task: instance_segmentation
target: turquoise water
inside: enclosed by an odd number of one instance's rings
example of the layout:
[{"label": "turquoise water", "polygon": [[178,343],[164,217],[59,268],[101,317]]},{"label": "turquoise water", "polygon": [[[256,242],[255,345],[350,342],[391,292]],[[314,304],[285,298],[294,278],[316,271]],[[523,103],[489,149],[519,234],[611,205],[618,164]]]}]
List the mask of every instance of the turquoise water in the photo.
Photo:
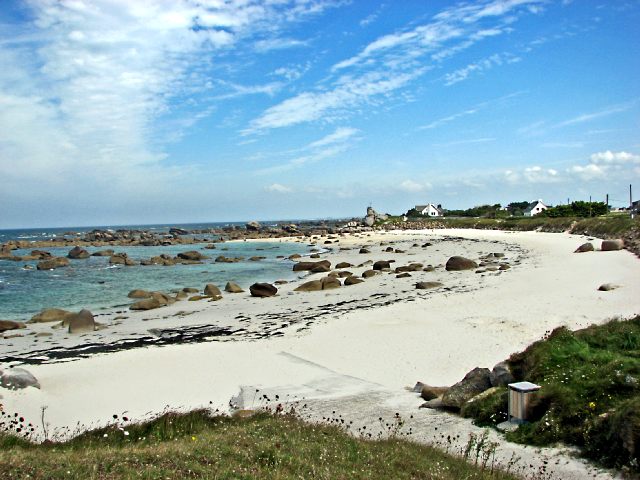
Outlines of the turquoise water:
[{"label": "turquoise water", "polygon": [[[129,304],[128,292],[133,289],[159,290],[167,292],[187,287],[203,289],[205,284],[212,283],[223,288],[227,281],[234,281],[244,288],[255,282],[294,278],[291,261],[275,257],[309,253],[309,247],[302,243],[266,242],[233,242],[218,244],[216,250],[205,250],[203,244],[154,247],[87,247],[89,252],[111,248],[118,252],[126,252],[132,259],[139,260],[162,254],[174,256],[180,252],[196,250],[210,257],[202,265],[136,266],[129,267],[109,265],[109,257],[92,257],[82,260],[70,260],[70,266],[50,271],[39,271],[35,269],[37,261],[23,262],[0,260],[0,319],[26,320],[44,308],[56,307],[72,310],[87,308],[95,312],[101,310]],[[237,263],[215,263],[214,259],[219,255],[230,257],[246,257],[244,261]],[[71,247],[58,248],[41,248],[56,256],[66,256]],[[14,250],[14,255],[28,255],[32,249]],[[247,259],[253,256],[265,256],[265,260],[253,262]],[[24,269],[25,264],[33,266],[33,270]]]}]

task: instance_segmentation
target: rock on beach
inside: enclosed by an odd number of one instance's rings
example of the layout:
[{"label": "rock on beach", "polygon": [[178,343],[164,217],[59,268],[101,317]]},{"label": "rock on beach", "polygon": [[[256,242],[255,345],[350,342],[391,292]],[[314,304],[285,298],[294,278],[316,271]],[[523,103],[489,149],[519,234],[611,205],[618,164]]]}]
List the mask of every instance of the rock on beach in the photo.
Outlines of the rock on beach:
[{"label": "rock on beach", "polygon": [[0,333],[10,330],[27,328],[26,327],[25,323],[15,321],[7,320],[0,320]]},{"label": "rock on beach", "polygon": [[451,408],[461,408],[468,400],[492,387],[490,377],[491,373],[488,368],[474,368],[472,371],[468,372],[462,380],[449,388],[442,398],[443,406]]},{"label": "rock on beach", "polygon": [[40,385],[37,379],[28,371],[22,368],[10,368],[12,369],[0,370],[0,385],[1,387],[13,390],[23,389],[32,386],[39,389]]},{"label": "rock on beach", "polygon": [[250,290],[251,296],[262,298],[267,297],[271,297],[276,295],[278,290],[276,287],[268,283],[255,283],[250,286]]},{"label": "rock on beach", "polygon": [[478,264],[474,261],[464,257],[460,256],[452,256],[447,262],[445,267],[447,271],[457,271],[468,270],[478,268]]},{"label": "rock on beach", "polygon": [[95,331],[96,325],[93,314],[89,310],[83,309],[78,313],[71,316],[67,319],[68,327],[68,332],[74,334],[84,333],[91,332]]},{"label": "rock on beach", "polygon": [[73,315],[75,313],[66,310],[55,308],[49,308],[51,309],[46,309],[35,315],[26,323],[35,323],[58,322],[63,322]]},{"label": "rock on beach", "polygon": [[229,281],[226,285],[224,289],[226,292],[231,293],[241,293],[245,291],[237,284],[237,283]]}]

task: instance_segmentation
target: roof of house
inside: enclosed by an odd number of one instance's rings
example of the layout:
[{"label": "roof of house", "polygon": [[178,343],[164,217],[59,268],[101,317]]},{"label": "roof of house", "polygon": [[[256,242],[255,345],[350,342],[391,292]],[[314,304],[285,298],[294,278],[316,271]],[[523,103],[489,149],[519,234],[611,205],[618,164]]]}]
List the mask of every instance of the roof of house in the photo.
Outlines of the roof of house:
[{"label": "roof of house", "polygon": [[532,202],[526,207],[525,211],[532,211],[538,204],[542,204],[543,207],[548,208],[541,200],[537,200]]}]

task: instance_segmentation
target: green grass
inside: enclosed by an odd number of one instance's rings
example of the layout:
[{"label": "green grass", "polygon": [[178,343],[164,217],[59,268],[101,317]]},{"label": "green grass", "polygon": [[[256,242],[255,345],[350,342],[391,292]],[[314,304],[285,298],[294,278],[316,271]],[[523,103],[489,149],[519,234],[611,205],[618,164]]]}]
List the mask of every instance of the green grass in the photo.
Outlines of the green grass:
[{"label": "green grass", "polygon": [[376,479],[515,479],[507,473],[492,470],[490,465],[483,469],[435,449],[419,445],[400,438],[373,441],[355,438],[336,426],[310,424],[288,415],[259,414],[247,419],[208,415],[206,411],[196,411],[186,414],[167,414],[150,422],[118,428],[114,426],[88,432],[65,443],[34,444],[6,435],[0,435],[0,479],[31,478],[37,479],[62,478],[96,479],[131,478],[162,479],[190,478],[221,479]]},{"label": "green grass", "polygon": [[[620,236],[634,229],[640,229],[640,217],[632,220],[628,215],[611,214],[603,216],[590,218],[568,217],[553,218],[536,216],[532,217],[510,217],[502,219],[484,218],[449,218],[445,217],[437,218],[408,219],[412,221],[436,225],[443,225],[449,228],[461,228],[494,229],[516,231],[529,231],[538,230],[546,232],[565,232],[590,235],[607,238],[615,236]],[[395,222],[399,220],[394,217]]]},{"label": "green grass", "polygon": [[[532,404],[530,423],[507,435],[508,440],[540,446],[561,442],[582,447],[585,456],[606,466],[626,469],[639,473],[640,447],[640,316],[628,321],[615,321],[573,332],[563,328],[556,329],[545,339],[533,344],[524,351],[511,356],[509,363],[517,380],[527,380],[543,386]],[[478,424],[494,425],[503,421],[507,406],[506,390],[504,389],[463,409],[463,415],[473,417]]]}]

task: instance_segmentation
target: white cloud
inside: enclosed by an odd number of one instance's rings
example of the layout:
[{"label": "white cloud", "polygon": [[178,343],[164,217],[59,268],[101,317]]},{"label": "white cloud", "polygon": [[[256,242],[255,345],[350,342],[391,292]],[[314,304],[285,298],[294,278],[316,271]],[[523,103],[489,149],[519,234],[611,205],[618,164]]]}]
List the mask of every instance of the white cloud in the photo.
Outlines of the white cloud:
[{"label": "white cloud", "polygon": [[606,169],[596,164],[588,164],[583,166],[581,165],[576,165],[569,168],[568,172],[572,174],[576,174],[580,178],[584,180],[591,180],[604,177],[606,174]]},{"label": "white cloud", "polygon": [[247,95],[264,94],[269,96],[273,96],[284,87],[284,82],[272,82],[261,85],[241,85],[230,82],[219,81],[218,84],[228,90],[230,92],[216,95],[213,98],[217,100],[231,99]]},{"label": "white cloud", "polygon": [[[32,22],[24,21],[9,39],[0,37],[0,148],[0,175],[6,185],[1,192],[3,204],[27,191],[36,191],[45,198],[64,190],[85,195],[87,204],[117,203],[116,196],[155,199],[155,195],[199,182],[201,177],[189,175],[189,167],[177,168],[165,164],[167,143],[180,137],[183,130],[217,109],[213,103],[225,96],[197,96],[218,84],[212,66],[224,50],[241,42],[251,43],[253,38],[279,34],[287,22],[295,22],[336,4],[333,0],[308,2],[299,0],[221,2],[217,0],[148,0],[144,2],[123,0],[26,1],[24,14],[32,16]],[[227,83],[227,97],[260,93],[270,95],[281,89],[281,81],[267,84],[243,86]]]},{"label": "white cloud", "polygon": [[309,44],[305,41],[288,38],[273,38],[271,39],[266,39],[260,40],[255,43],[255,48],[258,52],[263,53],[275,50],[280,50],[306,46]]},{"label": "white cloud", "polygon": [[445,74],[444,78],[446,86],[450,86],[467,79],[473,73],[477,73],[491,69],[495,66],[499,66],[505,63],[515,63],[520,62],[521,58],[509,53],[493,54],[491,56],[476,62],[470,64],[451,73]]},{"label": "white cloud", "polygon": [[367,26],[372,23],[377,19],[379,14],[378,12],[374,12],[361,20],[359,23],[360,26],[363,27]]},{"label": "white cloud", "polygon": [[[314,141],[299,149],[289,152],[290,158],[287,162],[261,169],[255,173],[262,175],[286,171],[301,167],[306,164],[315,163],[338,155],[350,149],[354,143],[360,140],[358,136],[360,130],[350,127],[339,127],[334,132]],[[278,155],[280,157],[287,153],[286,152]]]},{"label": "white cloud", "polygon": [[507,182],[511,184],[538,184],[555,183],[561,181],[562,179],[558,171],[552,168],[545,168],[538,166],[532,166],[517,170],[508,170],[504,172],[504,177]]},{"label": "white cloud", "polygon": [[273,75],[284,77],[287,81],[294,81],[298,79],[308,71],[311,66],[310,62],[305,63],[307,64],[301,65],[282,67],[280,67],[273,71],[272,74]]},{"label": "white cloud", "polygon": [[421,74],[423,70],[417,70],[413,72],[402,74],[394,74],[390,72],[373,72],[357,78],[342,78],[333,90],[322,92],[305,92],[284,101],[268,109],[259,117],[251,122],[250,127],[241,132],[245,135],[269,129],[285,127],[321,119],[328,121],[338,119],[346,109],[364,104],[373,100],[377,97],[387,95],[404,86]]},{"label": "white cloud", "polygon": [[430,123],[418,128],[422,130],[427,129],[432,129],[440,126],[455,120],[459,118],[477,113],[478,109],[474,108],[471,108],[458,113],[454,114],[435,120]]},{"label": "white cloud", "polygon": [[403,181],[398,185],[400,190],[412,193],[420,192],[430,188],[431,185],[418,183],[412,180],[408,179]]},{"label": "white cloud", "polygon": [[[333,65],[330,77],[319,82],[316,88],[300,93],[269,108],[251,122],[242,133],[246,135],[318,120],[328,122],[344,118],[356,112],[364,104],[370,105],[388,101],[393,92],[404,93],[409,85],[433,67],[423,60],[428,53],[441,60],[467,48],[476,42],[513,30],[505,24],[513,21],[521,13],[527,13],[527,6],[538,4],[540,0],[494,0],[478,5],[458,5],[448,9],[433,17],[429,22],[380,36],[365,46],[357,53]],[[519,61],[517,56],[502,52],[453,73],[445,78],[448,85],[464,80],[474,71],[491,68],[492,66]],[[404,101],[412,96],[406,95]],[[479,22],[482,18],[488,21]]]},{"label": "white cloud", "polygon": [[614,177],[619,178],[630,178],[640,175],[640,155],[633,154],[625,151],[615,152],[609,150],[593,153],[590,157],[590,162],[585,165],[574,165],[568,168],[567,172],[583,180],[587,181]]},{"label": "white cloud", "polygon": [[591,154],[589,163],[572,165],[560,171],[558,169],[535,166],[504,171],[504,177],[507,182],[513,185],[530,184],[550,184],[563,182],[568,184],[576,181],[583,182],[612,180],[612,178],[627,179],[640,176],[640,155],[633,154],[625,151],[615,152],[609,150]]},{"label": "white cloud", "polygon": [[418,130],[424,130],[433,129],[461,118],[471,115],[473,115],[486,108],[496,105],[523,94],[523,91],[518,91],[507,94],[500,97],[478,103],[472,107],[457,113],[440,118],[418,128]]},{"label": "white cloud", "polygon": [[266,190],[264,191],[284,194],[285,193],[291,193],[293,190],[289,187],[282,185],[278,183],[274,183],[264,188]]},{"label": "white cloud", "polygon": [[608,151],[594,153],[590,157],[591,162],[595,164],[622,164],[635,163],[640,164],[640,155],[636,155],[628,152],[623,151],[617,152]]},{"label": "white cloud", "polygon": [[354,128],[348,127],[341,127],[337,129],[332,133],[326,136],[321,139],[316,141],[309,144],[309,148],[314,149],[314,148],[323,147],[332,144],[343,142],[356,135],[359,133],[359,130]]},{"label": "white cloud", "polygon": [[594,112],[579,115],[570,119],[563,121],[552,126],[551,128],[559,128],[583,123],[600,118],[623,112],[628,110],[638,103],[637,99],[629,102],[614,105],[606,107],[601,110]]}]

